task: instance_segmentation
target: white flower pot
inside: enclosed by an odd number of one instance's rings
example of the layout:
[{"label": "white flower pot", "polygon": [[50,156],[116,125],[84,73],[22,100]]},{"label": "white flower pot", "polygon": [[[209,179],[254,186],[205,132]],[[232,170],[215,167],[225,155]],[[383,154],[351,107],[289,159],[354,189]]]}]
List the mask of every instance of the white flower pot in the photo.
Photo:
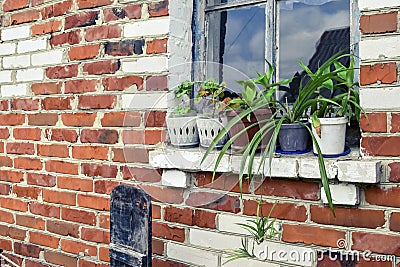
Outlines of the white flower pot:
[{"label": "white flower pot", "polygon": [[191,147],[198,146],[199,140],[198,130],[196,122],[196,116],[182,116],[180,117],[167,117],[166,120],[167,127],[170,139],[172,145],[179,147]]},{"label": "white flower pot", "polygon": [[[208,148],[214,139],[218,134],[225,126],[227,124],[227,120],[226,117],[214,118],[201,117],[197,117],[197,126],[199,131],[200,145],[201,146],[207,148]],[[214,148],[222,148],[227,141],[228,139],[228,134],[226,134],[217,144]]]},{"label": "white flower pot", "polygon": [[[319,118],[321,125],[321,137],[318,136],[314,127],[312,127],[312,131],[315,138],[320,148],[323,155],[337,155],[343,153],[345,149],[346,125],[348,121],[346,117],[340,117],[338,118]],[[316,147],[313,141],[313,152],[317,153]]]}]

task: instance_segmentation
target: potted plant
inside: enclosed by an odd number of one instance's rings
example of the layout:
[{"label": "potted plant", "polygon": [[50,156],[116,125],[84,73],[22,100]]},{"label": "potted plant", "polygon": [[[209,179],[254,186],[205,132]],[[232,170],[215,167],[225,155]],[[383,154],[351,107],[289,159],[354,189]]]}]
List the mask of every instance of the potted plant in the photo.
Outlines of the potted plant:
[{"label": "potted plant", "polygon": [[[222,107],[220,99],[223,97],[224,91],[226,88],[225,82],[218,83],[212,78],[206,80],[201,83],[201,87],[196,98],[196,102],[203,101],[204,106],[202,109],[203,113],[198,115],[197,120],[197,126],[199,131],[200,145],[203,147],[208,148],[214,139],[224,128],[227,123],[227,119],[225,115],[222,111]],[[219,140],[213,145],[213,148],[222,148],[228,139],[228,135],[226,132],[224,135],[220,136]]]},{"label": "potted plant", "polygon": [[[351,56],[349,67],[345,67],[340,61],[336,61],[334,65],[337,72],[336,83],[331,82],[328,87],[331,91],[338,90],[339,94],[334,95],[328,99],[321,95],[317,96],[318,104],[314,105],[311,112],[312,116],[310,120],[313,126],[312,129],[316,142],[313,146],[314,153],[316,153],[316,143],[320,147],[321,151],[324,156],[339,156],[346,152],[345,143],[346,131],[346,124],[354,117],[359,123],[361,112],[365,113],[359,103],[359,95],[357,89],[358,83],[354,81],[354,58]],[[302,67],[307,71],[311,78],[315,75],[306,67]]]},{"label": "potted plant", "polygon": [[166,119],[167,128],[172,145],[179,147],[193,147],[198,146],[199,142],[198,127],[197,129],[196,119],[197,113],[190,107],[190,97],[193,86],[196,82],[184,81],[178,87],[174,92],[176,97],[182,101],[181,104],[176,106],[173,112],[168,115]]}]

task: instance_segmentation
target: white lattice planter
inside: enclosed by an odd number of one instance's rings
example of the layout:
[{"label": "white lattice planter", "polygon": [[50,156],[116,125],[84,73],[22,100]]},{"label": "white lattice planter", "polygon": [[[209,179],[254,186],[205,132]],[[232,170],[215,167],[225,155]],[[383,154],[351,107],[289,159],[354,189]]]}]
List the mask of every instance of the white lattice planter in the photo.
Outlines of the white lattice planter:
[{"label": "white lattice planter", "polygon": [[[197,117],[197,126],[199,131],[200,143],[201,146],[206,148],[210,146],[210,145],[214,139],[220,132],[224,128],[227,123],[226,117],[216,118]],[[227,141],[228,139],[228,134],[227,134],[217,143],[216,148],[222,148]]]},{"label": "white lattice planter", "polygon": [[199,145],[199,137],[198,130],[196,122],[196,116],[187,116],[185,117],[167,117],[166,120],[169,135],[170,139],[172,145],[179,147],[193,147]]}]

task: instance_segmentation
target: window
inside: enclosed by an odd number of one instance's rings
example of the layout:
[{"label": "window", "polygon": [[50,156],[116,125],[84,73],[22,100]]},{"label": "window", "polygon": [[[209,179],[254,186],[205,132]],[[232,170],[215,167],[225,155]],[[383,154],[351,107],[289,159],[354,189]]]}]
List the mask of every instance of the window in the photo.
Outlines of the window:
[{"label": "window", "polygon": [[[264,72],[267,66],[265,60],[269,61],[276,67],[275,78],[280,80],[297,76],[302,79],[305,75],[299,65],[298,60],[309,66],[312,70],[317,68],[321,63],[335,53],[344,49],[356,53],[357,31],[353,30],[351,18],[358,19],[353,8],[355,0],[269,0],[263,1],[251,0],[207,0],[205,4],[200,4],[204,1],[197,1],[196,11],[200,16],[194,21],[195,29],[194,37],[195,41],[194,59],[208,62],[207,64],[194,65],[197,76],[202,75],[226,81],[235,92],[241,89],[234,81],[256,76],[256,72]],[[276,97],[280,99],[286,96],[293,101],[295,96],[289,88],[281,88]],[[213,64],[209,62],[221,63]]]}]

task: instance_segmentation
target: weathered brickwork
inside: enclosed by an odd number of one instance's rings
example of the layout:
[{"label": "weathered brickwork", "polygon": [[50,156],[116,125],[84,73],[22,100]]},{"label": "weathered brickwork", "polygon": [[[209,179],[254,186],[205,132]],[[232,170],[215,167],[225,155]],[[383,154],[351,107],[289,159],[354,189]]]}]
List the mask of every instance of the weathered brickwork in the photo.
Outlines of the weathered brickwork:
[{"label": "weathered brickwork", "polygon": [[[152,152],[166,139],[165,120],[169,104],[168,91],[190,75],[192,0],[5,0],[1,2],[0,83],[0,249],[18,265],[29,267],[52,266],[109,266],[110,195],[113,188],[122,183],[140,186],[153,197],[153,267],[176,267],[197,266],[220,267],[226,259],[224,250],[240,247],[240,239],[248,234],[235,223],[244,223],[255,215],[258,205],[247,183],[243,185],[243,203],[240,198],[240,189],[233,159],[222,168],[231,168],[232,172],[221,174],[213,181],[209,165],[172,168],[153,164]],[[400,5],[397,0],[359,0],[360,16],[360,81],[361,103],[369,115],[361,120],[361,154],[370,163],[364,164],[360,158],[353,164],[358,180],[353,180],[347,167],[350,161],[327,161],[329,176],[346,183],[332,189],[334,197],[349,189],[351,199],[338,199],[339,203],[360,203],[352,206],[337,206],[335,219],[323,202],[315,159],[280,158],[271,172],[272,177],[261,182],[254,195],[263,198],[263,213],[267,215],[275,201],[279,201],[271,215],[282,232],[270,245],[268,249],[293,250],[321,253],[330,247],[357,250],[370,250],[376,258],[386,254],[399,256],[400,205],[398,184],[400,180],[400,158],[399,15]],[[377,262],[361,259],[353,266],[396,266],[389,262]],[[239,260],[225,266],[266,266],[260,261]],[[340,262],[333,262],[326,256],[317,266],[340,266]],[[293,262],[301,266],[313,266],[310,262]],[[267,266],[280,266],[276,261]],[[346,241],[346,248],[337,241]]]}]

